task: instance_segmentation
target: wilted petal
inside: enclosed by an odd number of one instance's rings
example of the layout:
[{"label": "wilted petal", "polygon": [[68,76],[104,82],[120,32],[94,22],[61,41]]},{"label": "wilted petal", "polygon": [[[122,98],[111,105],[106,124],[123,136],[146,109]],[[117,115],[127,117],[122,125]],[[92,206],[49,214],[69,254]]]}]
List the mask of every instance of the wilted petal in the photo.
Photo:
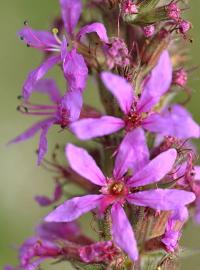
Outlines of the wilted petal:
[{"label": "wilted petal", "polygon": [[63,59],[63,66],[64,74],[68,82],[69,88],[73,90],[73,89],[83,91],[85,88],[88,76],[88,69],[86,64],[82,55],[77,53],[76,49],[72,49],[72,51],[65,55],[67,56]]},{"label": "wilted petal", "polygon": [[150,77],[146,83],[137,107],[139,112],[148,112],[152,107],[154,105],[159,102],[159,101],[163,94],[165,94],[168,89],[169,89],[172,79],[172,65],[169,54],[167,50],[165,50],[161,55],[159,60],[156,66],[152,71]]},{"label": "wilted petal", "polygon": [[66,108],[69,113],[69,119],[71,123],[79,118],[83,102],[82,97],[82,95],[80,91],[71,90],[73,91],[68,91],[63,98],[62,103],[62,105]]},{"label": "wilted petal", "polygon": [[55,65],[60,62],[60,56],[53,56],[49,58],[44,62],[37,68],[29,73],[29,74],[23,86],[23,96],[25,100],[28,100],[36,84],[48,71],[50,69]]},{"label": "wilted petal", "polygon": [[77,39],[80,40],[81,38],[82,37],[86,35],[87,34],[94,32],[97,34],[100,40],[106,43],[108,42],[108,38],[105,26],[101,23],[95,22],[97,23],[93,23],[85,26],[81,28],[78,34],[77,35]]},{"label": "wilted petal", "polygon": [[157,132],[163,135],[169,135],[180,138],[180,139],[195,138],[199,138],[200,136],[200,128],[198,124],[193,120],[191,115],[186,109],[179,105],[175,105],[167,109],[163,112],[159,114],[157,113],[150,116],[144,121],[143,126],[146,129],[152,132]]},{"label": "wilted petal", "polygon": [[38,81],[33,90],[34,92],[38,92],[47,94],[52,102],[55,103],[59,103],[62,97],[62,96],[56,83],[53,79],[43,79],[39,81]]},{"label": "wilted petal", "polygon": [[119,118],[114,117],[110,116],[103,116],[99,118],[89,118],[80,120],[70,125],[70,128],[75,135],[80,139],[82,140],[86,140],[111,134],[119,130],[124,127],[124,121]]},{"label": "wilted petal", "polygon": [[46,124],[42,126],[42,129],[39,142],[38,153],[38,157],[37,164],[40,165],[46,153],[47,153],[48,147],[47,134],[49,129],[53,124],[52,120],[51,122],[47,123]]},{"label": "wilted petal", "polygon": [[102,186],[106,184],[106,182],[105,177],[93,158],[89,155],[87,151],[82,148],[80,148],[71,144],[68,144],[65,150],[66,156],[72,169],[80,175],[97,185]]},{"label": "wilted petal", "polygon": [[82,5],[81,0],[60,0],[60,4],[61,8],[62,18],[64,22],[65,27],[68,34],[71,35],[73,34],[74,29],[76,26],[80,17],[80,16],[82,9]]},{"label": "wilted petal", "polygon": [[143,167],[149,160],[149,153],[146,141],[145,135],[143,130],[138,128],[139,129],[136,129],[131,132],[127,133],[120,145],[117,156],[116,157],[114,170],[114,174],[116,178],[120,178],[121,177],[126,173],[129,168],[133,170],[135,172],[134,173]]},{"label": "wilted petal", "polygon": [[59,206],[48,215],[45,219],[46,222],[68,222],[72,221],[76,219],[85,213],[90,211],[90,210],[94,209],[99,206],[101,200],[103,196],[104,195],[87,195],[80,197],[76,197],[67,201],[61,205]]},{"label": "wilted petal", "polygon": [[28,129],[20,135],[15,138],[8,143],[10,144],[17,143],[27,140],[31,138],[44,126],[50,122],[53,122],[54,120],[54,118],[49,118],[51,119],[46,119],[42,121],[38,122],[37,123],[33,125]]},{"label": "wilted petal", "polygon": [[120,204],[114,204],[111,209],[112,227],[112,234],[113,240],[116,244],[118,246],[129,255],[130,258],[134,261],[138,259],[138,254],[137,245],[132,227],[130,224],[128,219],[123,209]]},{"label": "wilted petal", "polygon": [[160,181],[164,176],[172,170],[175,161],[177,156],[177,153],[175,149],[170,149],[162,153],[152,160],[145,166],[132,177],[128,180],[128,184],[132,187],[136,187],[146,185]]},{"label": "wilted petal", "polygon": [[35,200],[37,201],[40,206],[48,206],[56,202],[61,198],[62,194],[62,187],[58,182],[55,187],[54,193],[52,198],[48,198],[47,196],[35,196]]},{"label": "wilted petal", "polygon": [[32,47],[34,47],[41,50],[45,50],[47,48],[51,48],[55,46],[58,47],[59,45],[52,33],[51,33],[47,31],[41,31],[35,30],[27,26],[26,26],[17,33],[18,36],[27,44]]},{"label": "wilted petal", "polygon": [[117,100],[122,111],[126,114],[128,114],[133,103],[134,97],[134,91],[130,83],[128,83],[126,79],[117,75],[113,74],[109,72],[102,72],[101,75],[101,77],[104,83],[107,88],[114,96]]},{"label": "wilted petal", "polygon": [[134,204],[140,206],[149,207],[158,210],[168,211],[173,210],[182,209],[185,205],[189,204],[195,200],[195,196],[194,193],[181,190],[173,189],[157,189],[153,190],[138,192],[128,195],[127,199],[129,203]]}]

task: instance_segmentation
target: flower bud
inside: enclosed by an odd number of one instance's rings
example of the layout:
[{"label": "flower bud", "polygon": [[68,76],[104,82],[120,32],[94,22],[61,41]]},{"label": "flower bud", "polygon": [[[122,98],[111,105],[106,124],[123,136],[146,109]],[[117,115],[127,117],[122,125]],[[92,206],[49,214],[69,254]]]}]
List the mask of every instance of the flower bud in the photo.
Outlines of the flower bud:
[{"label": "flower bud", "polygon": [[122,39],[116,37],[112,37],[114,38],[110,39],[110,43],[105,45],[104,50],[105,48],[106,61],[109,68],[110,69],[111,69],[115,66],[125,67],[126,66],[130,64],[128,49],[125,43]]},{"label": "flower bud", "polygon": [[155,32],[155,26],[153,25],[146,25],[148,26],[144,26],[142,29],[145,36],[145,37],[149,38],[149,37],[153,36],[153,35]]},{"label": "flower bud", "polygon": [[130,15],[139,13],[138,12],[138,9],[136,5],[137,4],[134,4],[132,0],[124,0],[121,5],[121,8],[122,16]]},{"label": "flower bud", "polygon": [[178,8],[176,3],[170,3],[170,4],[166,6],[166,9],[168,18],[172,19],[173,20],[178,21],[179,17],[180,19],[181,10]]},{"label": "flower bud", "polygon": [[179,87],[184,87],[187,83],[188,79],[187,72],[182,68],[179,69],[174,71],[173,74],[173,84],[176,85],[181,86]]},{"label": "flower bud", "polygon": [[181,20],[179,23],[179,29],[180,33],[184,34],[188,32],[191,28],[191,23],[190,22],[185,20]]}]

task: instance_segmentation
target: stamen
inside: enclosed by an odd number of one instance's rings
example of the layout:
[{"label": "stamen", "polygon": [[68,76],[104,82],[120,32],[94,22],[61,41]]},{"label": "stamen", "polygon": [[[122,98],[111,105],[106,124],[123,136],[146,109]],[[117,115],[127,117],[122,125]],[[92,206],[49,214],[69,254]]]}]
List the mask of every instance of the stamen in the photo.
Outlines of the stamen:
[{"label": "stamen", "polygon": [[60,44],[62,44],[62,42],[59,38],[58,36],[59,30],[57,28],[53,28],[52,31],[53,34],[56,41]]}]

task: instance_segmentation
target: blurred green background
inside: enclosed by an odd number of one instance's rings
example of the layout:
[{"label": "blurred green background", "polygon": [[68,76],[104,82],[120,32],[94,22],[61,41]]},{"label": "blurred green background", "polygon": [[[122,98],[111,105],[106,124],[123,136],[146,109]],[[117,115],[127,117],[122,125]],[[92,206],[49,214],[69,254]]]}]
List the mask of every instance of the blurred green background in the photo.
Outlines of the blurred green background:
[{"label": "blurred green background", "polygon": [[[34,28],[47,29],[50,21],[55,15],[59,14],[59,5],[57,0],[36,0],[32,1],[23,0],[5,1],[1,0],[0,8],[1,12],[0,20],[1,30],[0,55],[1,63],[0,68],[1,74],[0,78],[1,82],[1,102],[0,111],[1,129],[0,142],[1,152],[0,161],[1,175],[0,188],[1,192],[0,201],[0,269],[5,264],[9,264],[16,263],[16,254],[15,252],[16,244],[20,244],[26,237],[32,234],[34,225],[47,213],[48,209],[42,209],[34,202],[33,197],[37,194],[51,194],[53,187],[50,174],[41,168],[36,166],[36,156],[34,152],[37,147],[38,135],[34,139],[23,143],[9,147],[5,146],[7,142],[29,126],[31,121],[34,122],[30,117],[24,117],[15,111],[18,104],[17,96],[20,94],[22,84],[27,74],[27,72],[37,66],[40,60],[40,53],[23,45],[16,36],[16,31],[23,26],[23,21],[27,19]],[[192,65],[200,65],[199,53],[200,49],[200,27],[199,18],[200,2],[196,0],[191,2],[191,8],[187,13],[194,26],[192,33],[194,40],[190,47],[191,49]],[[189,107],[193,114],[195,119],[200,121],[200,91],[199,70],[191,76],[190,85],[194,92],[192,101]],[[200,228],[192,223],[186,227],[183,238],[184,247],[200,249]],[[200,263],[200,255],[192,255],[194,256],[183,259],[181,269],[184,270],[198,270]],[[49,145],[51,146],[55,143],[55,139],[64,144],[69,136],[66,132],[57,133],[56,129],[52,129],[49,135]],[[57,68],[49,74],[58,78],[59,85],[63,87],[64,84]],[[91,87],[90,94],[86,96],[86,101],[95,100],[95,93]],[[52,267],[47,269],[70,269],[70,266],[65,265]],[[53,149],[50,147],[49,152]]]}]

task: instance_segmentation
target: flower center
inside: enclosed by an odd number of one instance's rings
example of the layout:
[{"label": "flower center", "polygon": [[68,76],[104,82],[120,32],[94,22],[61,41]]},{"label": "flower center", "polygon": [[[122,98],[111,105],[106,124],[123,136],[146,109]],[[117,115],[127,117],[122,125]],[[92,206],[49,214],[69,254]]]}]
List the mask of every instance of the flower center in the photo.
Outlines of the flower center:
[{"label": "flower center", "polygon": [[68,126],[70,121],[69,120],[69,112],[66,108],[61,105],[60,104],[58,108],[58,112],[59,118],[58,123],[61,127],[62,128],[66,128]]},{"label": "flower center", "polygon": [[120,182],[116,182],[112,184],[110,188],[110,193],[114,195],[119,195],[123,193],[125,187],[124,183]]},{"label": "flower center", "polygon": [[139,114],[141,113],[139,113],[133,109],[131,109],[130,113],[127,115],[126,115],[124,119],[125,123],[125,128],[127,132],[128,130],[128,132],[140,126],[141,126],[142,123],[145,118],[146,118],[147,114],[145,113]]}]

